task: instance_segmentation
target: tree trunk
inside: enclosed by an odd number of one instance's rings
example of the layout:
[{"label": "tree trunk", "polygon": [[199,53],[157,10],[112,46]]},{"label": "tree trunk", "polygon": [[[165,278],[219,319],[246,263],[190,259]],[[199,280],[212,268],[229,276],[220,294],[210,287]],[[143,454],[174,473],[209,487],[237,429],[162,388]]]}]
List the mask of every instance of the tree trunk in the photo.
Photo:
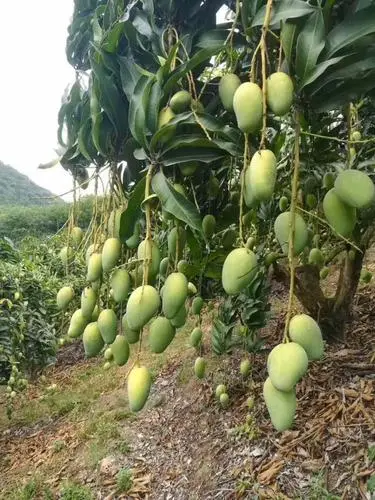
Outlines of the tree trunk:
[{"label": "tree trunk", "polygon": [[[346,253],[345,258],[341,265],[340,272],[335,295],[331,297],[325,296],[321,288],[320,283],[319,269],[315,266],[311,265],[303,265],[296,268],[295,275],[295,294],[308,313],[320,324],[324,336],[328,341],[339,340],[343,340],[349,323],[352,317],[352,305],[354,296],[358,286],[364,253],[356,252],[353,262],[348,257],[348,253]],[[277,280],[289,287],[290,274],[288,267],[278,264],[274,264],[274,275]]]}]

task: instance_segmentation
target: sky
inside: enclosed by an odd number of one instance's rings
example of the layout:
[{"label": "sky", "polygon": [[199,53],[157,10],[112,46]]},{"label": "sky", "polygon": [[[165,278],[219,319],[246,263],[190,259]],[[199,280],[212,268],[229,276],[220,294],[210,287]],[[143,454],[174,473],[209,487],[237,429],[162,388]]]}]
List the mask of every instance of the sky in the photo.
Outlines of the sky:
[{"label": "sky", "polygon": [[57,146],[57,115],[61,102],[61,98],[67,85],[73,81],[75,76],[73,68],[67,62],[65,52],[67,30],[73,10],[73,0],[57,0],[9,1],[1,0],[0,34],[0,53],[2,70],[0,76],[0,160],[25,174],[38,184],[56,194],[60,194],[72,188],[71,176],[59,165],[49,170],[38,170],[38,164],[47,162],[57,156],[53,149]]}]

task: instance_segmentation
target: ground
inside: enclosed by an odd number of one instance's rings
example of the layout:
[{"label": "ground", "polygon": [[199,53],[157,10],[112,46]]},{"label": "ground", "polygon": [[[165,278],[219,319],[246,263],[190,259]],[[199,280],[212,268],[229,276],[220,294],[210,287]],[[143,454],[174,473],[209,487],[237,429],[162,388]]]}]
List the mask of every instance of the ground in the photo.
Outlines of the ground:
[{"label": "ground", "polygon": [[[274,312],[266,329],[262,331],[265,347],[251,359],[253,368],[251,377],[243,381],[238,370],[242,352],[220,357],[209,354],[211,313],[205,312],[203,326],[205,334],[204,352],[208,360],[207,376],[202,382],[193,376],[192,369],[197,352],[188,346],[188,336],[193,326],[191,320],[163,355],[143,354],[143,361],[152,368],[155,382],[146,408],[136,416],[128,410],[125,379],[129,366],[104,370],[102,360],[85,360],[79,342],[65,347],[60,352],[57,364],[44,372],[16,402],[12,420],[6,418],[4,393],[0,391],[0,498],[10,500],[52,499],[77,500],[135,498],[160,499],[232,499],[236,498],[267,499],[370,499],[375,480],[375,386],[373,358],[374,289],[361,288],[355,306],[355,318],[346,343],[328,346],[324,360],[311,364],[307,374],[297,388],[298,408],[295,426],[290,432],[278,433],[271,426],[261,394],[267,352],[280,340],[285,290],[275,287],[273,291]],[[214,398],[214,388],[219,383],[227,383],[231,403],[227,409],[220,408]]]}]

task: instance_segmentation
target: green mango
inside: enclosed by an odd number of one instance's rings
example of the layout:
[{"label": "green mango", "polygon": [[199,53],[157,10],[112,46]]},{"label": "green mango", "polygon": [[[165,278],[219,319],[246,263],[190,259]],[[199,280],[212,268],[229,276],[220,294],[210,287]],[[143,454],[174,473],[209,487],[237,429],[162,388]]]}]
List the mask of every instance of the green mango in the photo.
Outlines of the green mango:
[{"label": "green mango", "polygon": [[292,80],[286,73],[279,71],[272,74],[267,78],[266,85],[266,89],[267,105],[275,115],[282,116],[289,112],[293,101],[293,95],[294,89]]},{"label": "green mango", "polygon": [[356,209],[344,203],[337,195],[335,189],[331,189],[326,194],[323,200],[323,208],[324,214],[328,222],[339,236],[349,237],[354,229],[356,222]]},{"label": "green mango", "polygon": [[192,302],[192,313],[195,315],[199,315],[203,306],[204,302],[202,298],[203,297],[198,296],[194,298]]},{"label": "green mango", "polygon": [[360,141],[362,137],[361,132],[359,131],[354,131],[351,136],[351,140],[356,141]]},{"label": "green mango", "polygon": [[115,238],[119,238],[120,228],[121,221],[122,209],[118,209],[111,211],[110,215],[108,219],[107,226],[108,235],[111,237]]},{"label": "green mango", "polygon": [[[275,236],[279,243],[284,254],[287,255],[289,247],[290,217],[290,212],[288,211],[280,214],[276,219],[274,225]],[[300,214],[296,212],[295,217],[295,223],[294,246],[294,254],[297,255],[302,252],[307,244],[308,240],[308,232],[306,224],[304,220]]]},{"label": "green mango", "polygon": [[327,267],[323,267],[320,271],[320,279],[324,279],[328,276],[329,272],[329,268]]},{"label": "green mango", "polygon": [[188,295],[195,295],[198,291],[196,287],[193,282],[188,282]]},{"label": "green mango", "polygon": [[96,303],[97,299],[97,296],[93,289],[89,287],[86,287],[83,291],[81,295],[81,310],[83,317],[89,320],[91,319]]},{"label": "green mango", "polygon": [[73,242],[76,247],[78,247],[81,242],[83,238],[83,231],[80,227],[76,226],[74,227],[73,227],[71,231],[71,235]]},{"label": "green mango", "polygon": [[334,184],[335,194],[339,197],[342,202],[351,207],[360,209],[369,206],[374,201],[375,195],[375,187],[370,177],[365,173],[358,170],[351,169],[340,172],[336,179]]},{"label": "green mango", "polygon": [[221,241],[223,248],[227,250],[232,248],[235,242],[237,237],[237,232],[232,229],[228,228],[224,233],[222,237]]},{"label": "green mango", "polygon": [[285,392],[280,391],[274,387],[269,377],[267,378],[263,387],[263,396],[273,425],[277,431],[284,431],[290,428],[294,421],[296,409],[296,396],[294,387],[291,391]]},{"label": "green mango", "polygon": [[186,277],[184,274],[177,272],[170,274],[167,278],[164,285],[163,295],[162,302],[162,309],[164,314],[166,318],[170,319],[174,318],[184,304],[187,297],[188,291],[188,282]]},{"label": "green mango", "polygon": [[318,248],[312,248],[309,253],[309,255],[308,260],[309,264],[316,265],[320,267],[324,265],[324,257],[320,249]]},{"label": "green mango", "polygon": [[97,304],[96,304],[91,317],[91,322],[97,321],[99,316],[99,308]]},{"label": "green mango", "polygon": [[276,180],[277,166],[277,161],[275,156],[271,150],[260,150],[255,153],[252,158],[248,168],[249,174],[244,178],[248,180],[251,187],[252,195],[259,201],[265,202],[269,201],[273,198]]},{"label": "green mango", "polygon": [[268,357],[267,366],[269,376],[274,387],[281,391],[288,392],[292,390],[297,383],[303,376],[306,373],[308,365],[308,358],[306,352],[298,343],[292,342],[280,344],[273,348]]},{"label": "green mango", "polygon": [[112,351],[110,347],[109,347],[105,350],[104,355],[104,359],[108,361],[114,360],[113,359],[113,355]]},{"label": "green mango", "polygon": [[239,248],[231,251],[226,258],[222,270],[222,284],[224,289],[227,294],[231,295],[239,293],[241,291],[250,283],[254,276],[254,272],[257,266],[257,259],[255,254],[250,250],[246,248]]},{"label": "green mango", "polygon": [[83,344],[86,357],[91,357],[95,356],[100,353],[104,345],[104,343],[97,324],[96,322],[90,322],[85,328],[83,334]]},{"label": "green mango", "polygon": [[71,318],[69,327],[67,335],[71,338],[77,338],[82,335],[85,328],[88,322],[86,318],[82,315],[82,313],[81,309],[77,309],[73,314]]},{"label": "green mango", "polygon": [[129,374],[127,383],[128,397],[130,410],[134,412],[140,411],[144,406],[148,398],[151,386],[151,375],[148,369],[144,366],[135,365]]},{"label": "green mango", "polygon": [[249,374],[251,370],[251,364],[249,360],[250,359],[243,359],[240,364],[240,372],[242,376],[247,377]]},{"label": "green mango", "polygon": [[285,212],[287,209],[289,205],[289,201],[287,197],[286,196],[282,196],[279,201],[279,208],[281,212]]},{"label": "green mango", "polygon": [[103,246],[102,253],[102,267],[104,272],[108,272],[112,270],[115,266],[120,258],[121,254],[121,241],[117,238],[108,238],[105,242]]},{"label": "green mango", "polygon": [[208,214],[203,217],[202,224],[202,232],[206,239],[211,239],[215,232],[216,224],[216,220],[214,216],[210,214]]},{"label": "green mango", "polygon": [[182,175],[188,177],[192,176],[196,171],[199,165],[199,163],[197,162],[188,162],[186,163],[178,165]]},{"label": "green mango", "polygon": [[124,314],[122,318],[122,326],[123,332],[129,344],[134,344],[138,342],[139,340],[140,334],[140,330],[131,330],[128,324],[126,314]]},{"label": "green mango", "polygon": [[126,248],[133,249],[137,248],[140,242],[140,239],[141,227],[139,223],[138,222],[135,226],[134,234],[125,241]]},{"label": "green mango", "polygon": [[126,364],[129,358],[130,352],[129,345],[124,335],[117,335],[114,340],[110,347],[113,355],[113,360],[118,366],[122,366]]},{"label": "green mango", "polygon": [[169,263],[169,259],[167,256],[160,261],[159,269],[159,273],[161,276],[165,276],[167,272]]},{"label": "green mango", "polygon": [[59,257],[63,265],[65,266],[69,263],[70,263],[74,260],[74,256],[73,249],[70,247],[64,246],[61,250],[59,254]]},{"label": "green mango", "polygon": [[194,366],[194,372],[197,378],[202,379],[203,379],[205,375],[206,363],[205,359],[201,357],[197,357],[199,358],[196,358]]},{"label": "green mango", "polygon": [[63,286],[58,292],[56,298],[57,305],[59,310],[65,310],[74,297],[74,291],[72,287],[68,286]]},{"label": "green mango", "polygon": [[220,189],[220,183],[216,176],[210,176],[208,183],[208,196],[209,200],[214,200],[218,196]]},{"label": "green mango", "polygon": [[181,90],[176,93],[171,97],[170,102],[169,104],[172,111],[174,113],[178,114],[188,110],[190,107],[192,100],[191,94],[187,91],[185,90]]},{"label": "green mango", "polygon": [[289,325],[289,336],[292,341],[300,345],[306,352],[309,360],[318,360],[322,358],[324,351],[324,345],[321,331],[319,326],[315,320],[308,315],[304,314],[298,314],[291,319]]},{"label": "green mango", "polygon": [[[252,188],[250,178],[250,169],[246,168],[245,174],[243,195],[243,199],[245,203],[246,207],[250,208],[250,209],[256,206],[258,202],[258,201],[255,197]],[[252,212],[248,212],[249,213],[244,216],[245,217]],[[248,224],[244,222],[245,225],[249,225]]]},{"label": "green mango", "polygon": [[[160,129],[164,126],[168,124],[175,116],[175,113],[172,111],[170,107],[166,107],[161,110],[160,109],[158,120],[158,129]],[[169,142],[173,137],[175,134],[176,130],[176,126],[173,126],[166,132],[165,133],[160,140],[160,142],[165,143]]]},{"label": "green mango", "polygon": [[157,244],[153,240],[149,240],[145,239],[139,244],[137,252],[137,256],[138,260],[151,259],[148,265],[149,267],[149,277],[154,277],[158,274],[159,270],[160,262],[161,261],[160,252]]},{"label": "green mango", "polygon": [[130,329],[135,331],[139,330],[154,316],[155,316],[160,306],[160,297],[156,289],[148,284],[137,288],[132,292],[128,300],[126,311],[127,321]]},{"label": "green mango", "polygon": [[220,395],[219,400],[222,407],[225,408],[229,405],[229,398],[228,394],[224,392]]},{"label": "green mango", "polygon": [[170,319],[171,324],[176,328],[180,328],[185,325],[187,317],[187,310],[184,303],[183,305],[182,305],[182,306],[174,317]]},{"label": "green mango", "polygon": [[152,321],[150,325],[149,332],[148,340],[151,352],[158,353],[162,353],[168,346],[172,341],[175,335],[175,329],[167,318],[159,316]]},{"label": "green mango", "polygon": [[111,288],[113,291],[112,295],[115,302],[118,303],[124,302],[127,298],[131,287],[131,281],[129,273],[124,269],[116,269],[113,273],[111,277],[110,284]]},{"label": "green mango", "polygon": [[331,172],[328,172],[324,174],[323,179],[323,188],[328,189],[328,190],[333,188],[334,186],[335,178],[335,174]]},{"label": "green mango", "polygon": [[224,384],[220,384],[216,387],[215,392],[215,397],[219,399],[221,395],[227,392],[226,386]]},{"label": "green mango", "polygon": [[306,195],[306,204],[308,208],[312,210],[312,209],[316,208],[318,201],[315,195],[311,193],[310,193]]},{"label": "green mango", "polygon": [[266,267],[268,267],[276,262],[280,256],[280,254],[276,252],[268,252],[270,253],[266,254],[264,261]]},{"label": "green mango", "polygon": [[[178,231],[177,227],[173,227],[168,236],[168,255],[173,261],[177,259],[177,261],[181,260],[182,256],[186,243],[186,231],[182,226],[178,226]],[[178,236],[178,256],[177,253],[177,234]]]},{"label": "green mango", "polygon": [[228,111],[233,111],[233,103],[234,95],[236,91],[241,84],[239,77],[236,74],[230,73],[223,75],[220,81],[219,86],[219,96],[224,108]]},{"label": "green mango", "polygon": [[100,253],[95,253],[97,252],[91,254],[88,261],[87,272],[87,281],[92,282],[96,281],[100,279],[102,274],[102,254]]},{"label": "green mango", "polygon": [[203,333],[200,327],[195,327],[191,333],[190,338],[190,345],[193,347],[198,347],[201,342],[203,335]]},{"label": "green mango", "polygon": [[257,84],[250,82],[245,82],[240,85],[235,92],[233,99],[233,108],[236,116],[238,127],[243,133],[255,133],[259,131],[262,125],[263,107],[263,102],[262,91]]},{"label": "green mango", "polygon": [[111,344],[114,340],[116,336],[117,330],[117,317],[115,311],[112,309],[103,309],[100,313],[97,322],[98,327],[102,336],[103,340],[106,344]]}]

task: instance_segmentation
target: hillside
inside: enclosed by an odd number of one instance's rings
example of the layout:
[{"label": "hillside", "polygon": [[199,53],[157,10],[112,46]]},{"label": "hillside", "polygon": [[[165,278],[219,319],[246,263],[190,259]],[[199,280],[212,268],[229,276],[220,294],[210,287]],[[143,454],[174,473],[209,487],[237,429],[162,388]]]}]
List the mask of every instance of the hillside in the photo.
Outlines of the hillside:
[{"label": "hillside", "polygon": [[27,176],[22,174],[10,166],[6,165],[0,161],[0,205],[19,205],[23,206],[42,205],[56,203],[63,200],[55,199],[45,199],[46,197],[53,196],[51,192],[39,186],[30,180]]}]

